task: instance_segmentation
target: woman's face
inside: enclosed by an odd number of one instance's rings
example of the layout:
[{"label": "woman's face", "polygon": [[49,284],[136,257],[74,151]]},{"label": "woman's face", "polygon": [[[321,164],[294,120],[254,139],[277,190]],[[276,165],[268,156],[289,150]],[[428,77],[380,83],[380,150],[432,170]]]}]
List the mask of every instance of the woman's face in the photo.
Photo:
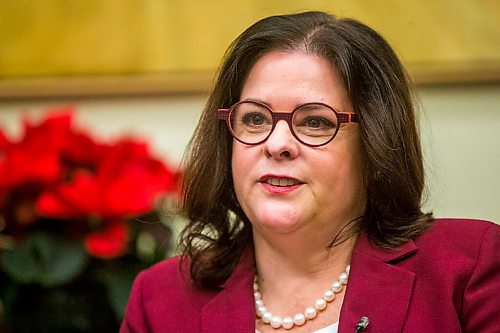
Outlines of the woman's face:
[{"label": "woman's face", "polygon": [[[325,232],[333,232],[340,226],[361,215],[365,206],[365,189],[362,179],[362,162],[358,124],[343,124],[333,141],[322,147],[309,147],[302,144],[295,139],[285,121],[279,121],[270,137],[262,144],[251,146],[233,140],[232,161],[232,171],[236,196],[243,210],[252,223],[255,232],[290,233],[311,228]],[[253,67],[243,86],[240,100],[256,100],[264,102],[275,111],[284,112],[291,112],[297,105],[310,102],[319,102],[327,104],[341,112],[353,112],[347,92],[335,70],[331,66],[327,60],[315,55],[296,52],[272,52],[262,57]]]}]

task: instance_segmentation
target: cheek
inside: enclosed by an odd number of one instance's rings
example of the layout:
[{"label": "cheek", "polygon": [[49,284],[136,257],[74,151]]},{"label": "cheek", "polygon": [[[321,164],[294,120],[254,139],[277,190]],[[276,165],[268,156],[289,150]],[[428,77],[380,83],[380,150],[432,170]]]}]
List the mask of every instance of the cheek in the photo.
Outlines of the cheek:
[{"label": "cheek", "polygon": [[[318,166],[315,170],[314,176],[317,181],[322,183],[322,190],[331,194],[336,192],[336,199],[351,195],[364,190],[363,179],[363,168],[361,155],[359,153],[356,145],[351,144],[347,145],[340,145],[340,144],[330,151],[325,151],[323,156],[314,162]],[[331,195],[326,196],[331,198]]]},{"label": "cheek", "polygon": [[341,185],[342,183],[342,194],[348,201],[352,201],[352,205],[356,202],[360,203],[364,203],[366,196],[366,187],[364,183],[363,159],[360,151],[354,144],[350,153],[344,155],[344,159],[345,163],[341,166],[342,170],[339,174]]},{"label": "cheek", "polygon": [[232,160],[231,164],[233,180],[235,189],[237,196],[239,192],[240,192],[244,185],[244,181],[249,173],[252,165],[251,160],[250,154],[246,150],[239,142],[233,142],[232,156]]}]

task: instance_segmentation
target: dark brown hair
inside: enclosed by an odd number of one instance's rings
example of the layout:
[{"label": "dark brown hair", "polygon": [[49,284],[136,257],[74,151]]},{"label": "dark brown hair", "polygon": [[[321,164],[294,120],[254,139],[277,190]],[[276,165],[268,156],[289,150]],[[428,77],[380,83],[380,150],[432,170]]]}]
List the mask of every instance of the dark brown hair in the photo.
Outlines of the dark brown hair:
[{"label": "dark brown hair", "polygon": [[374,30],[353,19],[338,19],[323,12],[306,12],[297,14],[274,16],[263,19],[252,25],[233,42],[228,50],[198,125],[184,157],[183,192],[183,208],[190,222],[182,233],[183,259],[189,259],[191,278],[199,288],[216,289],[222,285],[231,273],[244,250],[252,241],[251,225],[241,209],[234,192],[230,165],[232,144],[232,138],[224,122],[217,120],[217,108],[227,108],[239,100],[242,87],[253,65],[264,55],[274,51],[295,51],[319,55],[328,60],[341,77],[351,100],[354,112],[359,114],[360,132],[365,169],[364,173],[367,195],[365,215],[359,220],[359,225],[378,246],[389,248],[399,246],[422,233],[432,223],[432,215],[421,213],[421,202],[424,185],[424,171],[418,129],[406,72],[388,43]]}]

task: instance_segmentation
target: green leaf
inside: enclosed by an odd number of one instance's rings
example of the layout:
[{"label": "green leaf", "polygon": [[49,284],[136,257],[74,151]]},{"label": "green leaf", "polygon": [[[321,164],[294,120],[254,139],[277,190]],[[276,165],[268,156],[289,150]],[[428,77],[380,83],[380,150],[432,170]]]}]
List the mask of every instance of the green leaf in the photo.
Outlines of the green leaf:
[{"label": "green leaf", "polygon": [[133,282],[136,276],[144,267],[140,265],[130,263],[126,266],[118,265],[110,265],[98,273],[101,280],[107,287],[110,303],[117,317],[121,319],[124,317],[125,308],[128,300]]},{"label": "green leaf", "polygon": [[60,285],[68,282],[76,278],[87,266],[89,258],[84,249],[82,244],[78,242],[72,242],[61,237],[45,233],[39,233],[31,235],[14,248],[4,252],[1,261],[3,268],[8,275],[15,281],[22,284],[36,283],[46,287],[50,287]]},{"label": "green leaf", "polygon": [[36,256],[32,255],[33,250],[32,247],[33,243],[29,238],[26,241],[4,252],[1,259],[3,269],[16,283],[27,284],[35,282],[40,274],[40,268],[36,261]]}]

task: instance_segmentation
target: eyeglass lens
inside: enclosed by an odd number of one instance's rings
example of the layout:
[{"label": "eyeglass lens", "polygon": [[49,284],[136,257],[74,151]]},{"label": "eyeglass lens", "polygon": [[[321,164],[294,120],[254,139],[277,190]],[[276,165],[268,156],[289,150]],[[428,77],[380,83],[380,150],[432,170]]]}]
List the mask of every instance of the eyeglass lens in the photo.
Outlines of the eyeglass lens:
[{"label": "eyeglass lens", "polygon": [[[337,133],[338,121],[336,113],[327,106],[320,104],[307,104],[296,109],[291,120],[292,130],[296,137],[301,141],[307,144],[314,145],[320,145],[327,142]],[[233,133],[236,138],[241,141],[249,144],[253,144],[261,142],[267,138],[273,129],[273,118],[272,113],[268,108],[263,105],[251,102],[244,102],[239,104],[231,111],[230,122]]]}]

